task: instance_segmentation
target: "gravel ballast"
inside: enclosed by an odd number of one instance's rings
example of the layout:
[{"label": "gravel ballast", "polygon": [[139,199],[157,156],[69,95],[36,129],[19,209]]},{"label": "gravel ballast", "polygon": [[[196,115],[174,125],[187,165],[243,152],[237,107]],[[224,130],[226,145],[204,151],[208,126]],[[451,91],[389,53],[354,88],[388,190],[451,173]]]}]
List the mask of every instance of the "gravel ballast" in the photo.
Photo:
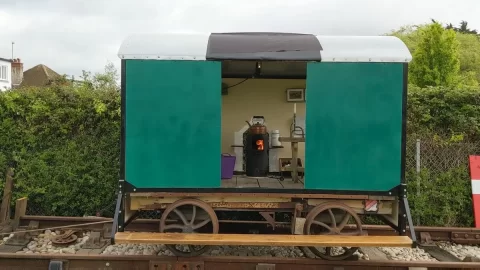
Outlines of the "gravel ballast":
[{"label": "gravel ballast", "polygon": [[475,245],[464,245],[446,242],[438,242],[437,245],[444,250],[447,251],[461,260],[465,259],[467,256],[480,258],[480,247]]},{"label": "gravel ballast", "polygon": [[[295,247],[246,246],[214,246],[203,255],[208,256],[259,256],[289,258],[298,258],[311,257],[313,254],[304,254],[301,248]],[[74,243],[67,245],[56,245],[50,240],[62,232],[54,231],[47,230],[32,239],[24,249],[16,253],[35,254],[76,254],[88,240],[91,232],[84,232]],[[162,244],[116,244],[106,246],[101,254],[112,255],[146,255],[169,256],[175,255]],[[387,258],[391,260],[412,261],[437,261],[423,249],[417,248],[394,248],[380,247],[375,249],[377,249],[385,254]],[[436,245],[462,260],[467,256],[480,257],[480,247],[473,245],[462,245],[445,242],[440,242]],[[360,249],[353,254],[361,260],[369,260],[369,254]],[[4,242],[14,235],[12,234],[1,239],[0,242]],[[333,248],[333,254],[338,254],[338,248]]]}]

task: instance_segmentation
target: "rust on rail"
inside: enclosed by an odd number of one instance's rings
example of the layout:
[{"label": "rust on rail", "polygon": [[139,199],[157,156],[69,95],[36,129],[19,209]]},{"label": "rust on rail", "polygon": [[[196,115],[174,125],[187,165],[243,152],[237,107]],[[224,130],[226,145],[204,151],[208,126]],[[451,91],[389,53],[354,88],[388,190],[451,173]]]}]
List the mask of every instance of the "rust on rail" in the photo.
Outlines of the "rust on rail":
[{"label": "rust on rail", "polygon": [[139,270],[188,269],[202,270],[219,269],[236,269],[240,270],[255,269],[267,269],[282,270],[286,269],[305,270],[322,270],[341,269],[345,270],[356,269],[360,270],[365,269],[399,270],[403,269],[407,270],[413,267],[433,269],[479,269],[480,263],[464,262],[459,263],[445,262],[405,261],[328,261],[316,259],[294,258],[253,257],[213,256],[209,256],[190,258],[183,258],[159,256],[137,255],[126,256],[124,255],[92,255],[34,254],[6,254],[0,253],[0,270],[7,269],[49,269],[49,265],[56,263],[61,264],[64,269],[74,270],[77,269],[106,269],[125,270],[135,269]]}]

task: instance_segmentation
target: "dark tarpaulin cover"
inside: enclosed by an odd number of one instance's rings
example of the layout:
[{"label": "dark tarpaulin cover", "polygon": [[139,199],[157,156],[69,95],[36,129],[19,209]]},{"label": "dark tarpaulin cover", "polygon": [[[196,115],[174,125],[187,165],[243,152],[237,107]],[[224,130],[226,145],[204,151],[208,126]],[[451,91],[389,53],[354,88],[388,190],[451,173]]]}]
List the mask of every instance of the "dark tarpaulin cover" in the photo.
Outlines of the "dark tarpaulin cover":
[{"label": "dark tarpaulin cover", "polygon": [[264,33],[260,32],[250,33],[212,33],[209,38],[206,56],[207,59],[233,60],[315,60],[321,60],[321,56],[320,52],[322,49],[321,45],[316,37],[310,34],[284,33]]}]

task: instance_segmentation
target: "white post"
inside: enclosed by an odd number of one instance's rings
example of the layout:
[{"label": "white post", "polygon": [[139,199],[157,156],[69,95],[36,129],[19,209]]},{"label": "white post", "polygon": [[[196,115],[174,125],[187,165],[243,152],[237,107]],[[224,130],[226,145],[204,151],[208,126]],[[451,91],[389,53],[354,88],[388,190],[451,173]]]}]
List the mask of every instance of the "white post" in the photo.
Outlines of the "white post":
[{"label": "white post", "polygon": [[[421,143],[420,139],[417,139],[416,142],[416,159],[415,157],[416,163],[416,169],[417,193],[417,197],[421,196],[420,195],[420,191],[421,185],[420,180],[421,162],[421,155],[420,151]],[[417,224],[415,225],[419,226],[420,224],[420,218],[421,217],[417,216]]]}]

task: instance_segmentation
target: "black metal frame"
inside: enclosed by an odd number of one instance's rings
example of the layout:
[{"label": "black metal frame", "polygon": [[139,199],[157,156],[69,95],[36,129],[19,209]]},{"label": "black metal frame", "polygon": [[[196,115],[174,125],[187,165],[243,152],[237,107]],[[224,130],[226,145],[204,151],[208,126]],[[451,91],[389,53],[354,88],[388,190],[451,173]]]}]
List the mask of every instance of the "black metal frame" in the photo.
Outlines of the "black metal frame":
[{"label": "black metal frame", "polygon": [[368,191],[346,190],[322,190],[300,189],[275,189],[253,188],[155,188],[138,188],[125,181],[125,142],[126,120],[126,106],[125,102],[126,90],[126,59],[121,59],[121,116],[120,169],[119,191],[116,205],[114,221],[112,227],[112,244],[114,241],[114,236],[117,231],[123,231],[125,226],[136,217],[132,217],[127,221],[125,221],[124,204],[125,193],[142,192],[199,193],[255,193],[312,194],[332,194],[355,195],[397,196],[398,196],[400,206],[397,226],[385,220],[385,223],[395,229],[401,235],[405,235],[407,223],[409,224],[411,236],[415,247],[417,241],[406,193],[405,167],[406,157],[406,120],[408,81],[408,63],[403,63],[402,124],[401,147],[401,180],[399,185],[388,191]]}]

